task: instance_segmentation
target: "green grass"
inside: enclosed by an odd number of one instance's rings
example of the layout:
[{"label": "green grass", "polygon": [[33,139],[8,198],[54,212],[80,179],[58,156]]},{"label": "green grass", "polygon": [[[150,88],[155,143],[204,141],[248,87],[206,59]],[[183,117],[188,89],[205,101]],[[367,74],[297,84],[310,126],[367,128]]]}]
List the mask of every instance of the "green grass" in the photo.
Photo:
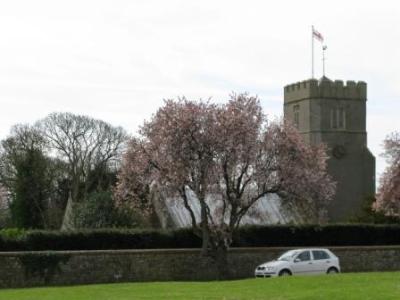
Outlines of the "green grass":
[{"label": "green grass", "polygon": [[400,299],[400,271],[391,273],[360,273],[310,277],[293,277],[266,279],[252,279],[236,281],[212,282],[179,282],[114,284],[43,288],[0,290],[0,300],[10,300],[101,300],[150,299],[189,299],[250,300],[263,299],[274,300],[305,299],[309,300],[316,299],[361,299],[365,300],[372,299]]}]

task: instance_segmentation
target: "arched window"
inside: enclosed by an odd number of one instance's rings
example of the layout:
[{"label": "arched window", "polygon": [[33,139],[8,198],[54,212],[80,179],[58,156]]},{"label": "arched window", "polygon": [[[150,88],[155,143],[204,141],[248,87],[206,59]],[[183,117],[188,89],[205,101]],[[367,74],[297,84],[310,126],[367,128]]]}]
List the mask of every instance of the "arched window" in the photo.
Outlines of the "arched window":
[{"label": "arched window", "polygon": [[331,109],[330,123],[331,129],[346,129],[346,112],[344,108],[345,107],[341,107],[337,108]]},{"label": "arched window", "polygon": [[300,106],[298,105],[294,105],[293,108],[293,112],[294,116],[293,121],[294,119],[294,125],[298,130],[299,126],[299,116]]}]

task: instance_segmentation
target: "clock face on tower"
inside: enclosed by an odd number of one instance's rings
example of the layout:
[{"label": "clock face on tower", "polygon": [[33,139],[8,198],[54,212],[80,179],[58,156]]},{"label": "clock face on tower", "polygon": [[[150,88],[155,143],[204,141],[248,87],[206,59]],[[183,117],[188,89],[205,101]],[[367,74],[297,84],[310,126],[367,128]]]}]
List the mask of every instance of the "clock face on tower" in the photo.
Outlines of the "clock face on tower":
[{"label": "clock face on tower", "polygon": [[332,152],[333,156],[338,159],[339,159],[343,158],[346,154],[346,148],[342,145],[337,145],[333,148]]}]

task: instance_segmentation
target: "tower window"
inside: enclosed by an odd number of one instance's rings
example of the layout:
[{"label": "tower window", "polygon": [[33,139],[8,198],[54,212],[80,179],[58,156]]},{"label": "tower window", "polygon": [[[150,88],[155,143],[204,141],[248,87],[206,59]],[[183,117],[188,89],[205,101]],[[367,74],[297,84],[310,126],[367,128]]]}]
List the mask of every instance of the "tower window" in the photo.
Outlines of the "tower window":
[{"label": "tower window", "polygon": [[294,105],[293,108],[293,112],[294,116],[293,121],[294,119],[294,125],[298,130],[299,126],[299,116],[300,106],[298,105]]},{"label": "tower window", "polygon": [[331,116],[330,121],[331,129],[345,129],[346,127],[346,112],[344,108],[342,107],[339,108],[331,109]]}]

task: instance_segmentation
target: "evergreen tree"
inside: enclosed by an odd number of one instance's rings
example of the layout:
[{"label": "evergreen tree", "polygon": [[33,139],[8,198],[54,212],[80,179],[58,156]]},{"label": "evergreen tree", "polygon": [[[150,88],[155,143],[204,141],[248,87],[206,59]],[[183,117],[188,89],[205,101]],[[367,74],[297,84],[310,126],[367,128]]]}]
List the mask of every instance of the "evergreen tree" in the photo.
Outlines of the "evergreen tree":
[{"label": "evergreen tree", "polygon": [[15,165],[16,174],[14,184],[13,200],[10,207],[12,219],[15,226],[21,228],[46,228],[46,213],[49,197],[49,188],[51,185],[51,180],[48,176],[48,161],[41,151],[38,149],[27,149],[19,158]]}]

